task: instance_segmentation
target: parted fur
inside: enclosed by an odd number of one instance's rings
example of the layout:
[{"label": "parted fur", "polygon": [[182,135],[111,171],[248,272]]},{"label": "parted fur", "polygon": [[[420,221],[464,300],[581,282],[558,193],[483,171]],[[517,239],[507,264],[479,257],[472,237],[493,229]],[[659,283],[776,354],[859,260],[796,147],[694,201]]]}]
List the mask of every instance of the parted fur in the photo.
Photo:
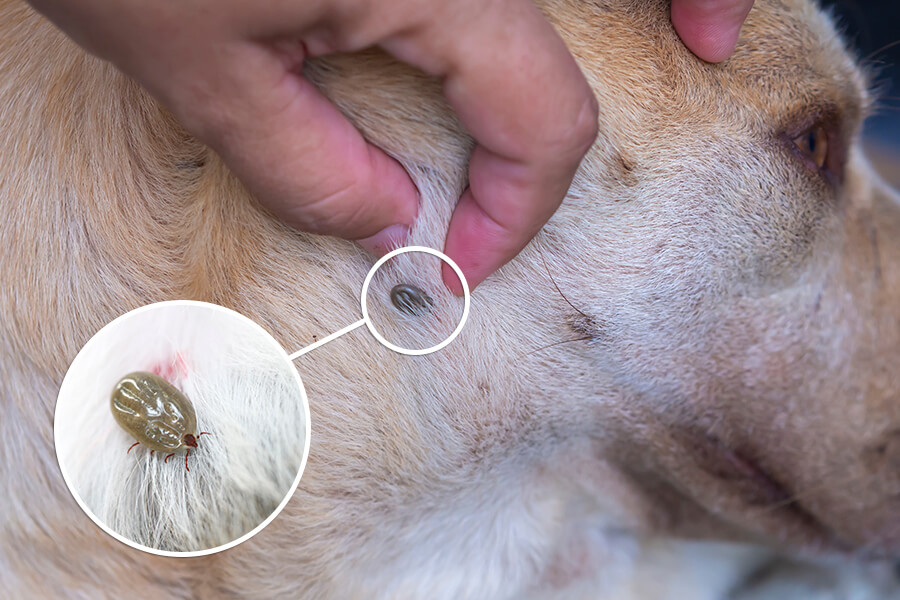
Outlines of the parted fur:
[{"label": "parted fur", "polygon": [[[306,418],[302,392],[292,367],[277,344],[246,319],[215,307],[193,303],[163,303],[127,315],[101,330],[76,357],[62,386],[55,414],[55,443],[60,466],[72,490],[99,521],[124,538],[152,549],[176,552],[199,551],[225,545],[249,533],[271,516],[290,492],[300,469],[306,441]],[[139,441],[116,423],[110,410],[110,393],[119,378],[138,369],[155,372],[169,382],[188,399],[197,414],[199,427],[190,433],[205,431],[188,457],[184,449],[167,458],[168,450],[129,446]]]},{"label": "parted fur", "polygon": [[[457,340],[434,356],[395,355],[360,328],[296,361],[311,403],[312,441],[306,474],[281,516],[252,540],[220,555],[194,560],[163,560],[120,547],[83,516],[66,490],[54,461],[51,418],[56,392],[70,361],[93,332],[126,310],[155,301],[185,298],[221,303],[255,319],[291,351],[359,319],[359,290],[372,259],[352,243],[291,232],[260,209],[213,154],[194,141],[134,83],[82,52],[18,1],[0,3],[0,207],[0,278],[0,449],[5,463],[0,494],[0,578],[13,596],[146,597],[459,598],[587,597],[684,598],[764,597],[767,576],[793,578],[791,569],[755,570],[777,556],[763,549],[716,550],[664,541],[669,536],[751,542],[783,552],[830,557],[873,598],[891,593],[891,581],[857,576],[856,560],[894,556],[900,543],[900,402],[900,207],[860,155],[856,137],[869,104],[865,78],[825,16],[806,0],[760,0],[751,12],[734,56],[721,66],[702,63],[685,49],[670,26],[667,3],[655,0],[549,0],[540,4],[578,58],[600,102],[600,133],[558,213],[523,253],[474,292],[469,321]],[[453,206],[465,184],[466,160],[472,144],[440,96],[440,84],[374,51],[310,62],[306,72],[370,139],[404,164],[421,192],[421,210],[409,242],[440,249]],[[818,120],[829,124],[834,149],[848,156],[839,181],[829,181],[796,154],[789,139]],[[460,301],[436,291],[437,314],[408,326],[386,306],[381,316],[421,345],[444,332]],[[371,292],[382,297],[397,281],[440,291],[437,264],[406,257]]]}]

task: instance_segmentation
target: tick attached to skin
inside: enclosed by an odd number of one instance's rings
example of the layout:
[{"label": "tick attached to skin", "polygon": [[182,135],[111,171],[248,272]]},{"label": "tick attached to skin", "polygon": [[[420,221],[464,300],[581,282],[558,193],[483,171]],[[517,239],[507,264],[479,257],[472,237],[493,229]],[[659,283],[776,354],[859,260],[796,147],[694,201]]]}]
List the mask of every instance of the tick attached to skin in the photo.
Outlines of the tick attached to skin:
[{"label": "tick attached to skin", "polygon": [[197,439],[208,432],[197,433],[196,415],[193,405],[185,395],[162,377],[148,372],[134,372],[123,377],[114,387],[110,404],[112,413],[117,423],[137,440],[128,450],[129,453],[136,445],[143,444],[153,451],[168,452],[164,463],[178,451],[186,448],[185,467],[189,471],[187,460],[191,449],[198,447]]},{"label": "tick attached to skin", "polygon": [[416,286],[408,284],[398,284],[391,289],[390,295],[392,304],[400,311],[411,316],[420,316],[430,311],[434,303],[433,299],[424,291]]}]

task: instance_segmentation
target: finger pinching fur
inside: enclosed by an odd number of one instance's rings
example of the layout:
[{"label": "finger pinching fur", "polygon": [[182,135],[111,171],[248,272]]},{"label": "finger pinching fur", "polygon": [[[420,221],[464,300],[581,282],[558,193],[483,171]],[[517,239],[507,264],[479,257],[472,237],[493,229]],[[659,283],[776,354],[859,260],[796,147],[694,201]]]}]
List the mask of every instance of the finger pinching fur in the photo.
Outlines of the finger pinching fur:
[{"label": "finger pinching fur", "polygon": [[[373,259],[349,242],[300,234],[272,220],[223,166],[136,85],[70,43],[22,3],[0,1],[0,241],[0,411],[0,452],[10,467],[0,475],[0,579],[12,597],[122,597],[144,589],[148,597],[473,599],[586,597],[623,599],[698,598],[780,598],[778,589],[811,590],[806,570],[778,567],[783,554],[834,558],[832,589],[863,580],[871,597],[890,593],[890,580],[857,575],[898,554],[897,504],[900,416],[900,210],[896,197],[869,170],[857,136],[871,102],[866,77],[826,16],[808,0],[756,1],[733,57],[719,66],[701,62],[679,42],[663,0],[540,1],[587,76],[600,103],[600,133],[557,214],[522,254],[475,290],[468,322],[454,343],[427,358],[396,355],[359,328],[295,361],[311,399],[312,443],[304,480],[278,519],[249,541],[209,558],[164,561],[112,543],[72,501],[52,456],[51,419],[54,397],[69,364],[94,331],[129,309],[160,300],[191,298],[233,307],[265,327],[287,349],[299,349],[359,319],[359,291]],[[131,443],[103,404],[94,421],[73,424],[73,447],[85,448],[83,475],[111,521],[143,540],[197,546],[246,529],[246,506],[268,506],[283,486],[262,475],[295,458],[253,402],[281,395],[264,362],[249,373],[244,353],[216,360],[210,376],[176,383],[195,405],[204,443],[189,473],[146,452],[120,452]],[[303,72],[375,143],[405,166],[421,194],[420,212],[409,242],[441,249],[452,210],[465,187],[472,142],[443,99],[440,83],[373,50],[307,61]],[[390,277],[373,283],[379,328],[410,347],[428,347],[455,327],[459,303],[441,284],[439,266],[408,254],[391,263]],[[401,282],[425,290],[434,304],[415,318],[390,304],[390,289]],[[831,153],[821,169],[792,140],[821,126]],[[165,531],[134,515],[136,503],[169,515]],[[671,537],[758,544],[756,548],[678,544]],[[117,379],[137,368],[122,364],[97,390],[104,403]],[[252,399],[226,411],[214,407],[213,399],[239,393]],[[244,444],[232,434],[245,425],[267,434]],[[855,551],[873,559],[860,567],[850,558]]]}]

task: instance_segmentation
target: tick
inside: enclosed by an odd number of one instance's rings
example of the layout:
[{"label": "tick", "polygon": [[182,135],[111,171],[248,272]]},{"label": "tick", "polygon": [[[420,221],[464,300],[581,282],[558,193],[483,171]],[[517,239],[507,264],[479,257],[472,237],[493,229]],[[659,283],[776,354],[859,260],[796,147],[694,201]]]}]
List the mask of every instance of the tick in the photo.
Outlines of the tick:
[{"label": "tick", "polygon": [[416,286],[409,284],[400,284],[393,287],[390,292],[391,301],[398,310],[406,314],[413,316],[419,316],[430,310],[434,303],[433,299],[424,291]]},{"label": "tick", "polygon": [[122,378],[115,386],[111,396],[111,411],[117,423],[137,440],[128,450],[129,453],[136,445],[143,444],[153,451],[168,452],[164,462],[168,461],[176,452],[186,448],[185,467],[189,472],[188,461],[190,449],[198,447],[197,439],[208,432],[197,433],[196,413],[190,400],[179,390],[160,376],[147,372],[133,372]]}]

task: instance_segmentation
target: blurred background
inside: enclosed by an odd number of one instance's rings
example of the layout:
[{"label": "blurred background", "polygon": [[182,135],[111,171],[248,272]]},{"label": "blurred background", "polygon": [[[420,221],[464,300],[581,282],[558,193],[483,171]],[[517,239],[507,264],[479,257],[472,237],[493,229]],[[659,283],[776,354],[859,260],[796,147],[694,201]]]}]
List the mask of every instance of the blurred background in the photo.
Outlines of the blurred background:
[{"label": "blurred background", "polygon": [[874,81],[878,94],[875,114],[867,122],[864,133],[868,155],[882,175],[896,187],[900,189],[900,0],[870,0],[864,1],[842,0],[820,0],[823,6],[833,11],[838,25],[845,33],[850,44],[865,65],[874,70],[876,76]]}]

